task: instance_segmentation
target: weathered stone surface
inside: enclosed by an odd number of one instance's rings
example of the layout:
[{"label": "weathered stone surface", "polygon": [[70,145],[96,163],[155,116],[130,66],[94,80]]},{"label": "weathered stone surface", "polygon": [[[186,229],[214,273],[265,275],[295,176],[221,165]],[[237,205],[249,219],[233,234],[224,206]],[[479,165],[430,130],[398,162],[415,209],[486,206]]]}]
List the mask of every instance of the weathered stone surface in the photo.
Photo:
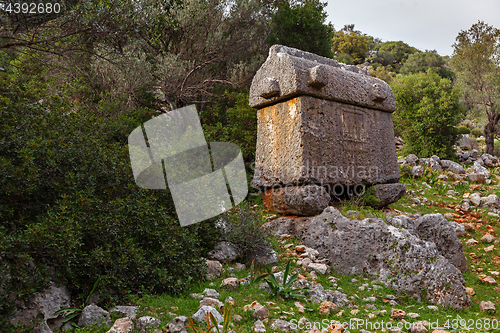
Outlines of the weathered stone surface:
[{"label": "weathered stone surface", "polygon": [[[322,99],[355,104],[370,108],[392,112],[396,110],[395,98],[389,85],[382,81],[369,76],[366,71],[358,67],[341,64],[334,60],[296,49],[280,45],[274,45],[270,48],[268,58],[255,75],[253,79],[249,98],[251,107],[260,108],[300,94],[315,96]],[[394,134],[390,140],[394,147]]]},{"label": "weathered stone surface", "polygon": [[412,175],[416,177],[421,177],[423,174],[423,167],[420,165],[416,166],[415,165],[412,169]]},{"label": "weathered stone surface", "polygon": [[414,166],[417,165],[418,161],[419,161],[418,157],[414,154],[408,154],[410,155],[406,156],[406,161],[410,166]]},{"label": "weathered stone surface", "polygon": [[479,161],[475,161],[473,167],[476,173],[484,174],[486,178],[489,178],[489,171],[484,167],[480,165],[481,164],[477,162]]},{"label": "weathered stone surface", "polygon": [[189,324],[188,319],[188,318],[184,316],[180,316],[171,320],[167,325],[168,332],[173,333],[187,333],[187,329],[183,328]]},{"label": "weathered stone surface", "polygon": [[138,318],[135,323],[137,331],[142,332],[149,332],[151,328],[157,327],[161,324],[161,320],[158,319],[150,316],[145,316]]},{"label": "weathered stone surface", "polygon": [[124,317],[126,318],[121,318],[116,320],[113,325],[107,332],[108,333],[127,333],[132,332],[133,328],[133,324],[132,320],[128,317]]},{"label": "weathered stone surface", "polygon": [[137,313],[138,307],[136,306],[117,306],[110,310],[110,313],[117,312],[124,316],[128,317],[131,319],[135,319]]},{"label": "weathered stone surface", "polygon": [[270,326],[271,329],[276,331],[291,332],[296,332],[297,330],[297,325],[291,323],[281,319],[275,319],[277,320],[273,320]]},{"label": "weathered stone surface", "polygon": [[270,247],[265,249],[256,251],[254,252],[249,255],[249,262],[252,262],[254,259],[256,264],[265,265],[274,264],[278,262],[278,254]]},{"label": "weathered stone surface", "polygon": [[215,289],[213,289],[205,288],[203,292],[203,293],[206,297],[210,297],[218,299],[220,295]]},{"label": "weathered stone surface", "polygon": [[489,208],[496,208],[496,209],[500,208],[500,200],[498,196],[494,194],[492,194],[488,196],[487,195],[484,205]]},{"label": "weathered stone surface", "polygon": [[374,190],[374,196],[380,200],[380,201],[377,207],[378,208],[384,207],[392,203],[397,202],[406,192],[405,184],[395,183],[393,184],[381,184],[373,186]]},{"label": "weathered stone surface", "polygon": [[27,325],[39,315],[43,317],[44,320],[49,322],[48,325],[51,329],[62,327],[61,315],[54,315],[53,313],[61,308],[70,306],[71,295],[66,286],[57,286],[52,283],[50,287],[46,290],[44,292],[38,293],[32,296],[26,301],[17,304],[17,310],[14,316],[10,321],[13,324],[21,323]]},{"label": "weathered stone surface", "polygon": [[477,193],[472,193],[469,197],[470,202],[471,202],[476,206],[480,206],[481,204],[481,194],[476,192]]},{"label": "weathered stone surface", "polygon": [[285,186],[287,187],[266,190],[263,196],[264,205],[269,210],[285,215],[311,216],[319,214],[327,207],[331,199],[330,195],[324,187],[315,185],[308,185],[306,186]]},{"label": "weathered stone surface", "polygon": [[229,242],[223,241],[222,242],[216,245],[213,250],[208,253],[208,257],[212,260],[215,260],[221,262],[229,262],[234,260],[238,257],[239,251],[237,246]]},{"label": "weathered stone surface", "polygon": [[109,312],[92,303],[84,308],[82,312],[78,321],[78,325],[81,326],[91,327],[94,325],[100,326],[104,324],[111,325],[111,321],[110,319]]},{"label": "weathered stone surface", "polygon": [[208,297],[204,297],[200,302],[200,307],[205,306],[210,306],[220,310],[224,304],[220,301],[214,298]]},{"label": "weathered stone surface", "polygon": [[219,312],[214,308],[210,306],[202,306],[192,317],[193,320],[200,322],[206,322],[206,318],[208,313],[210,312],[215,318],[218,324],[223,322],[223,318]]},{"label": "weathered stone surface", "polygon": [[479,306],[480,311],[484,312],[488,312],[492,314],[495,313],[496,310],[495,305],[493,302],[489,301],[481,301],[480,305]]},{"label": "weathered stone surface", "polygon": [[267,307],[259,304],[256,304],[252,309],[253,313],[253,317],[258,319],[263,320],[267,318],[269,314]]},{"label": "weathered stone surface", "polygon": [[481,173],[468,173],[467,176],[470,182],[481,183],[485,183],[486,179],[485,175]]},{"label": "weathered stone surface", "polygon": [[287,185],[318,184],[330,187],[330,194],[336,184],[370,184],[398,182],[400,174],[397,162],[395,147],[392,143],[393,137],[393,122],[391,113],[375,110],[368,110],[358,106],[322,100],[309,96],[300,96],[285,102],[258,110],[258,128],[255,169],[253,186],[260,188]]},{"label": "weathered stone surface", "polygon": [[[409,229],[399,229],[386,223],[381,219],[350,220],[342,216],[338,210],[329,206],[322,214],[311,218],[287,219],[282,218],[266,223],[266,227],[275,233],[280,232],[290,234],[302,239],[303,244],[317,249],[322,257],[328,258],[335,273],[379,276],[379,280],[391,286],[398,292],[405,292],[421,300],[422,290],[426,290],[425,298],[431,303],[460,308],[470,307],[471,301],[465,290],[465,282],[459,269],[445,258],[439,251],[437,244],[419,238],[418,231],[432,221],[438,221],[438,225],[423,236],[437,242],[457,246],[452,238],[456,236],[452,226],[441,221],[439,217],[426,217],[415,220],[410,219],[413,223],[404,219],[397,219],[401,223],[406,223]],[[461,256],[445,251],[444,252],[461,267]]]},{"label": "weathered stone surface", "polygon": [[464,168],[458,163],[453,161],[447,160],[441,160],[440,162],[443,169],[447,169],[456,174],[465,174],[466,172]]},{"label": "weathered stone surface", "polygon": [[215,277],[219,277],[222,271],[222,265],[219,261],[211,260],[206,260],[207,266],[208,266],[207,277],[209,279],[214,279]]}]

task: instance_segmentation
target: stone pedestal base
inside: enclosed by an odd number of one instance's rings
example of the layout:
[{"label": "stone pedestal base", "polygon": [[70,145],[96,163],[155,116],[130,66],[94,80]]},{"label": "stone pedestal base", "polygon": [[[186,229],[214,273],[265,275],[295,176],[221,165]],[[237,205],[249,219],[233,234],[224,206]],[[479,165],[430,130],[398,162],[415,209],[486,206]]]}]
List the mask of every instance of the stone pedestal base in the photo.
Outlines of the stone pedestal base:
[{"label": "stone pedestal base", "polygon": [[307,216],[312,216],[320,214],[328,205],[331,199],[329,194],[324,187],[313,185],[307,185],[305,186],[289,186],[281,188],[266,190],[263,195],[263,199],[266,209],[282,214],[288,215]]}]

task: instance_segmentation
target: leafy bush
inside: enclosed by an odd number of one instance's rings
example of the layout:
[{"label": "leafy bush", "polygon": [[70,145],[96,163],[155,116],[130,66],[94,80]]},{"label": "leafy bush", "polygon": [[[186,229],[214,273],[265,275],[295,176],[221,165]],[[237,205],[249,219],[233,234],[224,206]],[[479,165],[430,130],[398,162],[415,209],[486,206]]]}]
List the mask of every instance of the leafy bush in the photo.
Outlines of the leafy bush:
[{"label": "leafy bush", "polygon": [[479,128],[475,128],[471,130],[471,134],[475,136],[476,138],[482,136],[484,131]]},{"label": "leafy bush", "polygon": [[298,289],[292,288],[292,284],[295,282],[298,277],[299,273],[289,276],[290,266],[291,260],[289,260],[284,271],[283,281],[280,285],[273,273],[268,269],[268,275],[265,280],[270,288],[270,294],[276,297],[282,297],[285,299],[295,299],[306,298],[306,296],[302,294],[297,294]]},{"label": "leafy bush", "polygon": [[207,142],[217,141],[222,142],[231,142],[237,144],[241,149],[245,162],[252,162],[255,158],[257,130],[257,121],[256,110],[250,107],[248,103],[249,96],[247,91],[243,92],[234,92],[225,90],[216,101],[212,103],[202,110],[200,116],[204,132]]},{"label": "leafy bush", "polygon": [[471,132],[471,131],[468,127],[464,126],[457,126],[456,128],[457,134],[470,134]]},{"label": "leafy bush", "polygon": [[436,154],[442,158],[457,159],[452,148],[459,137],[454,128],[459,122],[464,112],[459,102],[460,93],[458,89],[453,87],[452,82],[448,79],[444,79],[430,70],[425,73],[419,73],[401,77],[392,82],[391,86],[396,98],[397,109],[393,115],[395,125],[401,133],[405,144],[403,151],[403,155],[414,154],[420,157],[429,157]]},{"label": "leafy bush", "polygon": [[223,238],[237,246],[239,250],[239,256],[244,259],[247,259],[249,255],[257,251],[261,251],[269,247],[269,236],[266,230],[260,228],[262,221],[260,217],[260,213],[249,206],[248,202],[244,202],[235,208],[233,213],[226,213],[221,216],[222,223],[225,227]]},{"label": "leafy bush", "polygon": [[66,284],[76,294],[89,292],[97,277],[102,276],[102,295],[109,300],[144,289],[154,292],[179,293],[192,282],[203,278],[205,265],[199,258],[217,242],[219,233],[209,221],[182,228],[176,219],[172,200],[168,191],[149,191],[138,188],[135,184],[129,163],[128,150],[122,139],[116,140],[115,133],[128,133],[148,117],[147,110],[140,109],[125,122],[117,120],[116,127],[108,123],[110,131],[102,131],[105,120],[82,109],[75,112],[72,103],[57,96],[44,96],[43,102],[38,94],[13,81],[3,72],[0,82],[0,138],[0,217],[0,271],[0,331],[8,331],[6,320],[11,312],[14,301],[28,298],[32,294],[45,288],[50,280]]}]

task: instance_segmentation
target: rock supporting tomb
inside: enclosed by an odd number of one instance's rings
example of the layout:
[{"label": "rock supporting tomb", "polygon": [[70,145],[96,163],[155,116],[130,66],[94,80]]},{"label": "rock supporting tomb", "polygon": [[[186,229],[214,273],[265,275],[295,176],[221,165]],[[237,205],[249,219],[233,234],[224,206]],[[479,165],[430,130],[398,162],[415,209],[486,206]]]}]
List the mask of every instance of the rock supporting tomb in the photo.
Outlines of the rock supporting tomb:
[{"label": "rock supporting tomb", "polygon": [[[395,98],[390,87],[382,80],[368,76],[367,72],[357,67],[340,64],[334,60],[280,45],[273,45],[270,50],[268,58],[254,77],[250,91],[250,106],[258,109],[258,128],[255,169],[253,186],[264,190],[264,200],[267,208],[284,214],[305,215],[319,214],[327,205],[331,195],[342,196],[347,190],[357,192],[366,186],[387,184],[375,192],[384,196],[383,205],[396,201],[405,193],[404,184],[398,184],[400,175],[394,142],[392,112],[396,109]],[[326,191],[311,191],[310,185],[322,186]]]}]

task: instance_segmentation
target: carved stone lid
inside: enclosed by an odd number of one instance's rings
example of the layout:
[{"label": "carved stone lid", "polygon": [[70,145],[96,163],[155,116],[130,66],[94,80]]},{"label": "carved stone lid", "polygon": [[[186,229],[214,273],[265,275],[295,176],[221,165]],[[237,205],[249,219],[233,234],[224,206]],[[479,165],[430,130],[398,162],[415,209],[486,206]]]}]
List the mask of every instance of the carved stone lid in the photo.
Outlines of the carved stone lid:
[{"label": "carved stone lid", "polygon": [[334,60],[296,49],[280,45],[273,45],[270,49],[268,58],[254,76],[250,90],[249,102],[251,107],[262,108],[298,96],[308,95],[323,99],[337,101],[343,103],[352,104],[393,113],[396,109],[395,97],[389,85],[382,80],[368,76],[366,70],[353,66],[341,64]]}]

